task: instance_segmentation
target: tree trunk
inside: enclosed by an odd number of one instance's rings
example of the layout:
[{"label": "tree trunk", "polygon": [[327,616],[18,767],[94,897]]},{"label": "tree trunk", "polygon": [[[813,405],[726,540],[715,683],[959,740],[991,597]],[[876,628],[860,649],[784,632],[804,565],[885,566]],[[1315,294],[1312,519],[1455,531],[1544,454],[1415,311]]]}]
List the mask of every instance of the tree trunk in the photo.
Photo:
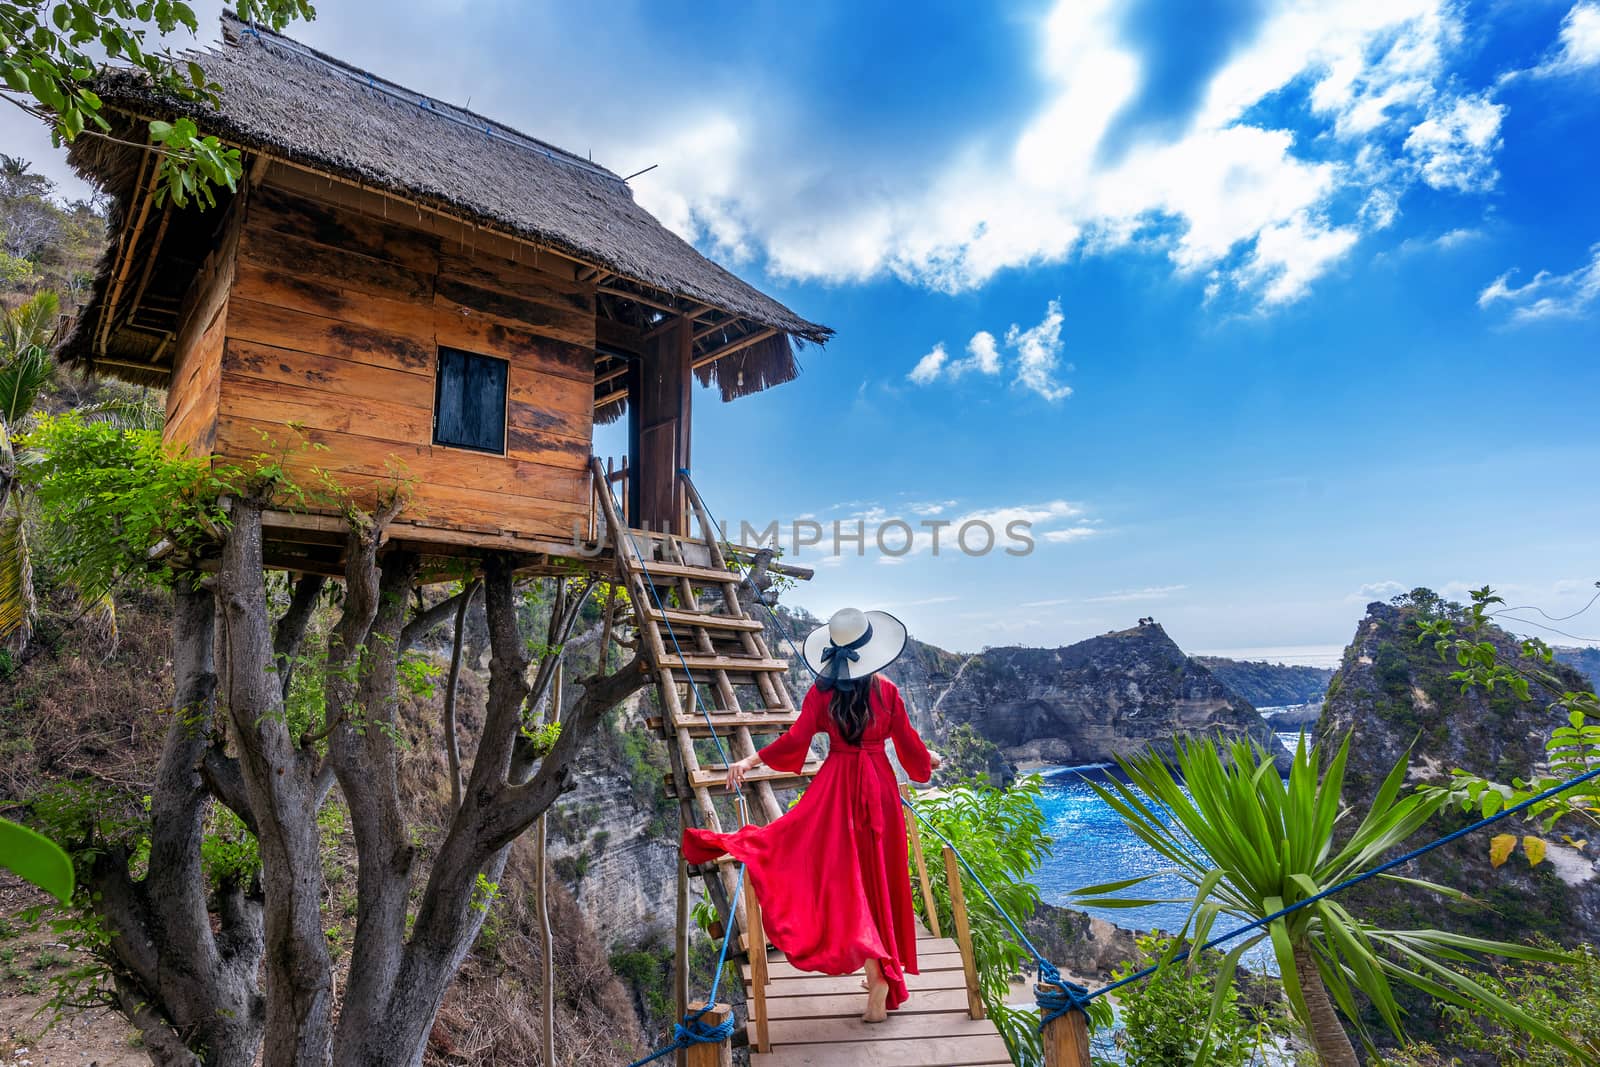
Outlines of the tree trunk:
[{"label": "tree trunk", "polygon": [[331,962],[321,912],[322,877],[315,752],[298,746],[285,715],[281,686],[274,667],[272,630],[266,601],[261,518],[266,501],[246,495],[233,500],[230,531],[224,543],[218,580],[227,673],[226,695],[232,738],[238,750],[245,797],[256,820],[265,904],[266,1067],[316,1067],[330,1062],[333,1006]]},{"label": "tree trunk", "polygon": [[1310,1037],[1316,1050],[1321,1067],[1359,1067],[1354,1049],[1324,985],[1315,960],[1313,948],[1307,942],[1293,945],[1295,969],[1309,1013]]},{"label": "tree trunk", "polygon": [[198,770],[212,743],[218,677],[213,673],[214,599],[209,591],[197,590],[180,579],[174,595],[174,713],[150,797],[150,852],[146,877],[138,883],[128,878],[126,854],[111,852],[98,856],[87,878],[96,897],[95,908],[114,935],[111,942],[116,995],[157,1065],[220,1067],[251,1067],[260,1046],[265,1010],[255,982],[262,953],[260,908],[235,886],[222,886],[219,923],[214,933],[201,851],[210,796]]}]

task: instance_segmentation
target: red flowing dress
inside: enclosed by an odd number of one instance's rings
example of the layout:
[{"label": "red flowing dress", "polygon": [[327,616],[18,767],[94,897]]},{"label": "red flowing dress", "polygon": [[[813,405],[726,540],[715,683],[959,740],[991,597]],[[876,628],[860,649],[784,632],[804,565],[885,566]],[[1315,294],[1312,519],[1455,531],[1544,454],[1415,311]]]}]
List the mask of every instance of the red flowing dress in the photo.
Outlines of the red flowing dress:
[{"label": "red flowing dress", "polygon": [[917,974],[916,927],[908,868],[907,837],[896,778],[884,749],[890,739],[909,777],[923,783],[932,776],[928,750],[910,722],[897,686],[878,675],[869,698],[871,714],[859,745],[848,745],[839,734],[829,711],[830,694],[813,686],[804,699],[798,720],[784,735],[758,752],[765,766],[792,772],[802,769],[815,733],[827,731],[830,752],[813,781],[790,811],[766,826],[747,826],[729,834],[686,828],[682,845],[687,861],[704,864],[727,852],[746,865],[761,907],[767,935],[796,968],[836,975],[852,974],[876,957],[889,984],[887,1007],[893,1010],[907,1000],[906,973]]}]

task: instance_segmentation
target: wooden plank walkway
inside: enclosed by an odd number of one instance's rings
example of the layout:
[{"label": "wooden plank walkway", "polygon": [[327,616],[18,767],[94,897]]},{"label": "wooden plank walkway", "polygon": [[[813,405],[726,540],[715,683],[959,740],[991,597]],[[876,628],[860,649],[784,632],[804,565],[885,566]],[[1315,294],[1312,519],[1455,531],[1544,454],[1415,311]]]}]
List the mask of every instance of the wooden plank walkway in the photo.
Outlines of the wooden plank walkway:
[{"label": "wooden plank walkway", "polygon": [[[834,977],[798,971],[778,952],[770,952],[767,998],[771,1052],[750,1054],[751,1067],[961,1067],[1012,1063],[1006,1047],[992,1021],[969,1018],[961,958],[957,942],[920,930],[917,944],[921,974],[907,976],[911,999],[881,1024],[866,1024],[859,1019],[866,1002],[859,975]],[[749,964],[741,968],[749,994]]]}]

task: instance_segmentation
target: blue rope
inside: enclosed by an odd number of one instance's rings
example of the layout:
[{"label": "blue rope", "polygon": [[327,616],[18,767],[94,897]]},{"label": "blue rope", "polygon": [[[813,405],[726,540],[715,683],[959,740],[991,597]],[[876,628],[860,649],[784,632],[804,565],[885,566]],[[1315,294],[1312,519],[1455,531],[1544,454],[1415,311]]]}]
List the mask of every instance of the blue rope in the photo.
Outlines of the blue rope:
[{"label": "blue rope", "polygon": [[[1071,1010],[1084,1011],[1092,1000],[1135,982],[1149,977],[1164,967],[1187,960],[1194,950],[1186,948],[1165,964],[1157,963],[1093,991],[1063,979],[1057,968],[1042,956],[952,842],[922,817],[913,804],[902,796],[901,803],[955,854],[960,864],[1000,916],[1034,958],[1039,968],[1039,985],[1036,989],[1036,1001],[1041,1011],[1041,1027]],[[1198,951],[1208,950],[1382,874],[1456,840],[1508,818],[1580,784],[1600,778],[1600,766],[1382,864],[1206,942]],[[746,571],[743,575],[797,657],[816,675],[771,607]],[[718,530],[722,529],[707,506],[706,513]],[[680,473],[693,485],[687,468],[680,468]]]},{"label": "blue rope", "polygon": [[[1036,990],[1036,1001],[1044,1016],[1040,1027],[1069,1010],[1085,1008],[1089,999],[1086,988],[1062,978],[1056,966],[1043,956],[1004,909],[989,888],[977,874],[957,847],[936,828],[925,820],[910,801],[901,796],[901,803],[954,853],[962,867],[988,900],[998,915],[1007,923],[1037,963],[1039,980]],[[784,637],[792,653],[817,678],[817,673],[796,644],[795,640],[749,575],[748,571],[742,571],[741,576],[754,592],[774,625]],[[688,469],[680,467],[679,471],[694,491],[714,528],[707,536],[715,535],[722,527],[694,485]]]},{"label": "blue rope", "polygon": [[[727,926],[718,959],[716,969],[705,1007],[689,1012],[674,1028],[674,1040],[670,1043],[628,1066],[639,1067],[678,1050],[697,1044],[716,1044],[730,1037],[735,1029],[735,1018],[731,1012],[722,1022],[714,1025],[705,1023],[702,1018],[715,1005],[729,947],[733,934],[733,925],[730,920]],[[730,908],[730,915],[737,912],[743,887],[743,879],[741,875]]]},{"label": "blue rope", "polygon": [[[1210,940],[1200,947],[1201,953],[1232,939],[1380,875],[1445,845],[1509,817],[1580,784],[1600,777],[1600,766],[1516,804],[1386,862],[1371,870],[1344,880],[1313,895]],[[1094,991],[1087,996],[1090,1000],[1153,974],[1163,966],[1159,962]],[[1169,963],[1182,962],[1190,956],[1193,950],[1185,947]]]},{"label": "blue rope", "polygon": [[[706,721],[712,739],[725,767],[732,763],[716,731],[710,712],[700,695],[699,686],[687,664],[687,659],[671,623],[646,561],[645,554],[641,552],[630,528],[622,526],[621,531],[627,538],[645,576],[650,595],[660,613],[668,635],[681,664],[696,704]],[[620,511],[620,506],[608,484],[604,490],[611,498],[614,510]],[[742,796],[742,783],[735,782],[735,793]]]},{"label": "blue rope", "polygon": [[[729,1038],[737,1027],[732,1013],[716,1025],[704,1023],[703,1017],[715,1005],[734,929],[733,917],[737,915],[744,885],[743,868],[741,863],[736,869],[736,885],[711,987],[704,1007],[686,1014],[682,1020],[674,1025],[674,1038],[670,1044],[633,1063],[629,1067],[641,1067],[676,1051],[697,1044],[715,1044]],[[657,608],[698,707],[706,721],[712,739],[725,767],[730,761],[709,711],[701,697],[699,685],[688,666],[686,657],[656,586],[654,578],[630,528],[622,526],[621,531],[628,541],[645,577],[645,583]],[[614,508],[619,510],[616,498],[607,484],[606,489]],[[742,797],[742,784],[735,782],[735,792]]]}]

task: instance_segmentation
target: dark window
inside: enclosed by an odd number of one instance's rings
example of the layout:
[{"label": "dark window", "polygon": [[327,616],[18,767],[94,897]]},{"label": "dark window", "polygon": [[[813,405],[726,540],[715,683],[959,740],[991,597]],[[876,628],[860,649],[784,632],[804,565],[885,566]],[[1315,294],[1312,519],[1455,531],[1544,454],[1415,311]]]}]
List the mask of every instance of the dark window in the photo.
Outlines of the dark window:
[{"label": "dark window", "polygon": [[438,365],[434,441],[438,444],[503,454],[505,450],[508,363],[503,360],[441,346]]}]

